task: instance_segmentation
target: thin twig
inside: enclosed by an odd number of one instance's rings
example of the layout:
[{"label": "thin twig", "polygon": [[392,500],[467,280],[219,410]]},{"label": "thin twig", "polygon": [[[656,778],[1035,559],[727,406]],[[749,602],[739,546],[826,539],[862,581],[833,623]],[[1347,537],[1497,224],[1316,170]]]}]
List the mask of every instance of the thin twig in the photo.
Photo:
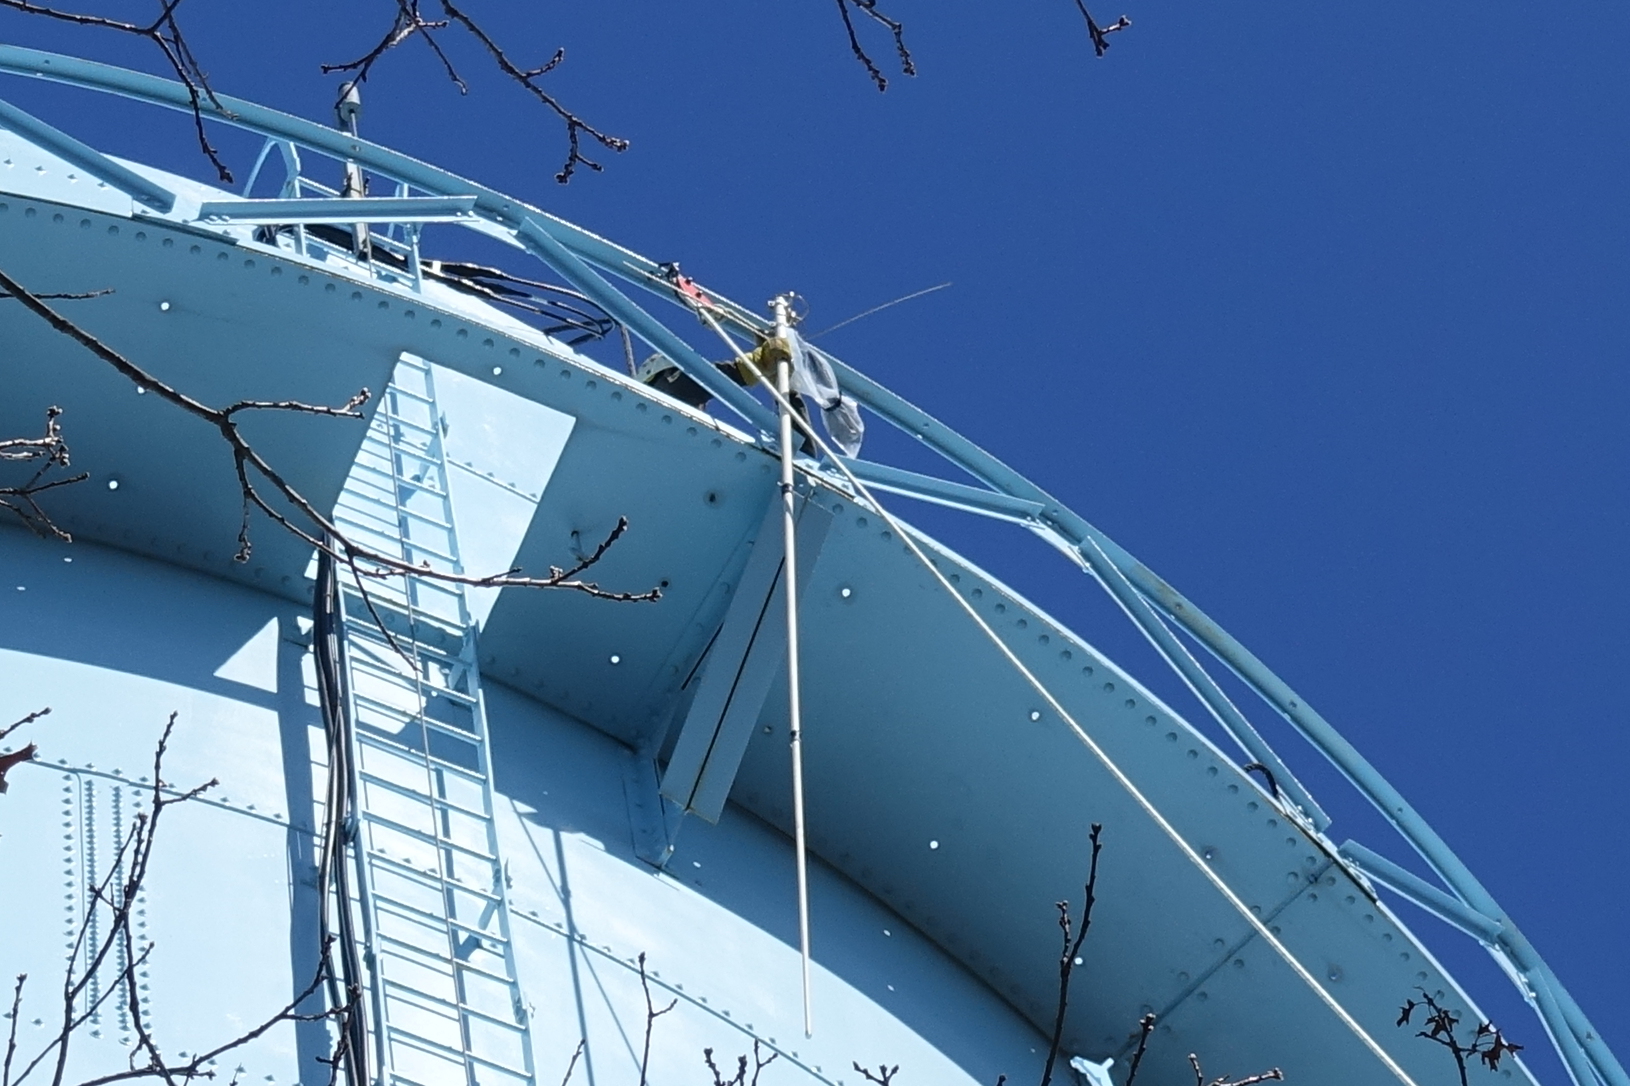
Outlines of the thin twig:
[{"label": "thin twig", "polygon": [[1130,1062],[1125,1086],[1133,1086],[1146,1050],[1148,1042],[1156,1021],[1156,1016],[1151,1012],[1144,1015],[1140,1022],[1140,1033],[1137,1047]]},{"label": "thin twig", "polygon": [[[20,1086],[49,1059],[54,1063],[52,1085],[62,1086],[71,1045],[77,1033],[113,998],[122,996],[135,1038],[128,1068],[88,1080],[79,1086],[100,1086],[141,1079],[157,1079],[171,1086],[215,1076],[210,1065],[223,1055],[252,1042],[283,1022],[345,1021],[354,1011],[360,992],[354,990],[345,1004],[315,1013],[301,1013],[298,1008],[328,980],[326,947],[313,981],[286,1006],[227,1041],[178,1062],[167,1061],[143,1012],[138,977],[150,960],[155,945],[150,940],[138,949],[131,919],[150,872],[160,819],[167,808],[197,799],[218,783],[214,780],[181,790],[164,782],[164,762],[178,717],[172,712],[155,747],[149,810],[137,815],[130,835],[119,844],[106,875],[89,888],[87,910],[71,945],[62,988],[62,1020],[56,1033],[14,1078],[12,1072],[16,1047],[16,1024],[20,1016],[24,977],[19,977],[12,1008],[12,1024],[4,1063],[0,1065],[0,1086]],[[115,980],[102,989],[98,983],[117,951]],[[109,930],[105,940],[92,939],[96,921],[105,915]]]},{"label": "thin twig", "polygon": [[1432,994],[1420,987],[1421,1002],[1409,998],[1401,1009],[1397,1025],[1403,1027],[1411,1025],[1416,1007],[1423,1007],[1425,1013],[1424,1028],[1417,1032],[1417,1036],[1436,1043],[1450,1052],[1455,1062],[1462,1086],[1468,1085],[1468,1060],[1482,1060],[1491,1071],[1497,1071],[1504,1055],[1513,1055],[1525,1046],[1507,1041],[1499,1029],[1486,1021],[1479,1022],[1469,1042],[1461,1041],[1457,1031],[1461,1017],[1438,1003]]},{"label": "thin twig", "polygon": [[779,1053],[772,1051],[767,1059],[761,1058],[761,1042],[755,1038],[753,1046],[754,1072],[747,1086],[758,1086],[761,1072],[779,1057]]},{"label": "thin twig", "polygon": [[35,722],[51,713],[52,709],[48,706],[29,714],[0,730],[0,740],[4,740],[8,736],[22,727]]},{"label": "thin twig", "polygon": [[713,1057],[713,1049],[705,1048],[703,1054],[705,1063],[712,1074],[714,1081],[713,1086],[758,1086],[761,1072],[778,1058],[779,1053],[772,1051],[767,1059],[763,1057],[761,1041],[755,1038],[752,1051],[753,1064],[751,1078],[748,1077],[748,1057],[744,1055],[737,1056],[737,1073],[727,1080],[715,1063]]},{"label": "thin twig", "polygon": [[152,41],[187,91],[197,141],[201,150],[214,166],[221,181],[231,185],[233,176],[208,138],[204,125],[204,111],[207,106],[211,112],[231,116],[211,87],[208,75],[191,49],[175,15],[183,0],[163,0],[158,17],[150,23],[139,24],[88,13],[68,11],[27,0],[0,0],[0,7],[75,25],[109,30]]},{"label": "thin twig", "polygon": [[71,535],[55,523],[39,502],[39,495],[56,488],[84,481],[88,473],[53,477],[54,473],[68,469],[71,463],[71,454],[59,421],[63,409],[53,405],[46,410],[45,434],[37,438],[12,438],[0,440],[0,462],[37,464],[32,476],[25,483],[0,486],[0,508],[13,514],[38,535],[71,541]]},{"label": "thin twig", "polygon": [[1076,5],[1085,21],[1088,32],[1094,47],[1096,57],[1102,57],[1109,47],[1108,35],[1130,28],[1132,24],[1128,16],[1123,14],[1116,22],[1106,26],[1100,26],[1094,19],[1085,5],[1084,0],[1075,0]]},{"label": "thin twig", "polygon": [[[101,297],[115,293],[114,288],[104,288],[99,290],[82,292],[67,292],[43,293],[34,295],[43,300],[81,300]],[[9,299],[15,297],[9,293],[0,292],[0,300]]]},{"label": "thin twig", "polygon": [[578,1062],[586,1049],[586,1038],[580,1038],[569,1063],[560,1086],[568,1086]]},{"label": "thin twig", "polygon": [[[1209,1086],[1255,1086],[1261,1082],[1282,1080],[1284,1076],[1278,1067],[1269,1071],[1248,1076],[1238,1080],[1231,1080],[1224,1076],[1212,1080]],[[1207,1086],[1197,1055],[1190,1053],[1188,1058],[1195,1075],[1196,1086]]]},{"label": "thin twig", "polygon": [[642,951],[638,957],[638,969],[646,1006],[646,1015],[643,1046],[640,1067],[639,1086],[647,1086],[651,1039],[656,1019],[672,1011],[677,1004],[677,997],[670,1001],[668,1005],[659,1010],[655,1008],[646,971],[646,954]]},{"label": "thin twig", "polygon": [[428,18],[420,11],[420,0],[397,0],[393,22],[370,50],[354,60],[321,66],[324,73],[345,72],[352,75],[340,88],[340,100],[353,87],[367,80],[376,64],[395,49],[417,36],[434,53],[449,79],[462,95],[468,93],[468,86],[442,45],[439,35],[456,24],[477,41],[501,73],[519,85],[565,124],[568,144],[567,157],[555,180],[567,184],[580,164],[598,173],[604,166],[583,153],[584,136],[613,152],[626,151],[630,141],[606,133],[563,105],[559,99],[538,82],[565,61],[565,49],[558,49],[544,64],[528,69],[514,62],[492,34],[453,0],[437,0],[442,18]]},{"label": "thin twig", "polygon": [[736,1075],[729,1079],[724,1078],[722,1073],[713,1059],[713,1048],[704,1048],[703,1052],[704,1062],[714,1078],[712,1086],[743,1086],[746,1074],[746,1056],[738,1057],[738,1069]]},{"label": "thin twig", "polygon": [[16,976],[14,995],[9,1014],[9,1024],[7,1047],[3,1063],[0,1067],[0,1086],[11,1086],[11,1070],[17,1046],[17,1034],[22,996],[27,977],[26,973]]},{"label": "thin twig", "polygon": [[877,9],[877,0],[836,0],[851,50],[857,61],[861,63],[880,92],[886,91],[889,82],[862,44],[850,12],[851,5],[888,29],[891,33],[896,54],[900,62],[903,74],[914,77],[917,73],[913,58],[905,42],[903,24]]},{"label": "thin twig", "polygon": [[1049,1086],[1061,1044],[1073,971],[1091,923],[1096,897],[1096,886],[1101,848],[1101,824],[1093,823],[1090,828],[1089,839],[1091,848],[1088,877],[1084,889],[1084,907],[1080,923],[1072,945],[1070,908],[1067,902],[1058,902],[1059,924],[1062,934],[1062,947],[1059,965],[1059,992],[1056,1009],[1055,1023],[1048,1055],[1039,1086]]}]

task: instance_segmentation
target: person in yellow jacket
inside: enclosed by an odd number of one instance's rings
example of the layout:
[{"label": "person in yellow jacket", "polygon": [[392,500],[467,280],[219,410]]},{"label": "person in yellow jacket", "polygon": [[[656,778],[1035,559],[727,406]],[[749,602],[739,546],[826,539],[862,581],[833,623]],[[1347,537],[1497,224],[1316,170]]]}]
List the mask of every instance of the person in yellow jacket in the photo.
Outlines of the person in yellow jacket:
[{"label": "person in yellow jacket", "polygon": [[[762,378],[773,385],[777,366],[784,360],[790,360],[789,345],[782,339],[759,337],[755,347],[737,359],[714,363],[715,368],[742,387],[751,387]],[[712,399],[711,393],[679,368],[670,358],[654,353],[639,368],[636,375],[641,382],[668,394],[693,407],[702,408]],[[792,391],[788,399],[806,424],[811,424],[811,416],[804,398],[798,391]],[[806,433],[802,441],[803,452],[814,456],[817,449]]]}]

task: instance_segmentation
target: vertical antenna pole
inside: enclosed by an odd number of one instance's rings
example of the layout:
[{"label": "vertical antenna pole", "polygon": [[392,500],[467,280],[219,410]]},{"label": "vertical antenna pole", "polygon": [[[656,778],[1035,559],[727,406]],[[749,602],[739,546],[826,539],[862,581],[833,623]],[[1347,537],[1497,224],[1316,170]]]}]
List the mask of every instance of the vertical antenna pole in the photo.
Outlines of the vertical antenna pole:
[{"label": "vertical antenna pole", "polygon": [[[794,474],[794,427],[790,412],[791,350],[780,355],[776,367],[776,385],[780,394],[779,431],[784,548],[782,575],[786,604],[790,747],[792,771],[793,814],[805,1035],[812,1036],[810,930],[803,783],[798,623],[798,601]],[[776,339],[791,348],[789,301],[785,295],[772,300]]]},{"label": "vertical antenna pole", "polygon": [[[353,79],[345,85],[344,90],[335,108],[341,130],[353,138],[358,137],[360,115],[362,107],[358,82]],[[366,186],[362,168],[354,161],[348,160],[345,165],[344,182],[341,196],[347,198],[360,198],[366,196]],[[352,226],[354,255],[363,259],[369,259],[371,255],[370,227],[365,223],[357,223]]]}]

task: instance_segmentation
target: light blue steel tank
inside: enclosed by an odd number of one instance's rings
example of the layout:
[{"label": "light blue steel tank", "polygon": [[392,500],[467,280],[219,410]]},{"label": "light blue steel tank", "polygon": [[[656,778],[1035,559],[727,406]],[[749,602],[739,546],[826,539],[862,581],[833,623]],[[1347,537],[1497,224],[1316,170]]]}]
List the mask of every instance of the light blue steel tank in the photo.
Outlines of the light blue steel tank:
[{"label": "light blue steel tank", "polygon": [[[52,1078],[70,964],[75,1025],[63,1082],[85,1082],[147,1064],[146,1034],[170,1061],[249,1085],[363,1081],[387,1086],[703,1084],[745,1066],[762,1086],[1031,1082],[1047,1059],[1059,1010],[1059,899],[1079,906],[1092,824],[1105,827],[1098,895],[1063,1022],[1053,1082],[1124,1085],[1146,1015],[1154,1014],[1138,1083],[1192,1083],[1191,1052],[1214,1074],[1282,1070],[1291,1083],[1457,1083],[1453,1061],[1395,1024],[1401,1002],[1424,992],[1472,1024],[1477,1007],[1380,896],[1414,903],[1482,941],[1524,992],[1579,1086],[1626,1086],[1625,1073],[1536,952],[1464,865],[1330,725],[1199,609],[1085,521],[952,430],[838,360],[811,352],[873,421],[903,428],[979,482],[964,484],[799,444],[793,492],[795,561],[787,576],[776,405],[710,362],[775,331],[763,315],[525,203],[334,129],[227,98],[208,117],[265,137],[254,177],[236,194],[101,153],[73,139],[71,116],[39,120],[0,102],[0,272],[43,299],[84,333],[78,341],[14,298],[0,303],[0,436],[32,435],[55,405],[83,481],[40,496],[72,543],[9,525],[0,531],[0,673],[7,721],[47,705],[52,712],[0,743],[39,751],[10,770],[0,805],[0,969],[26,974],[11,1078],[46,1050],[28,1082]],[[1217,746],[1137,679],[1005,585],[887,512],[894,495],[926,499],[1038,533],[1110,591],[1239,749]],[[117,371],[109,351],[213,408],[243,400],[339,405],[370,388],[360,419],[251,408],[237,417],[255,450],[349,542],[395,561],[403,576],[361,578],[255,510],[244,550],[245,496],[219,429]],[[1202,647],[1324,752],[1441,876],[1433,884],[1330,830],[1329,819],[1188,646]],[[179,85],[71,58],[0,46],[0,69],[185,109]],[[810,963],[803,988],[784,612],[789,579],[798,613]],[[153,810],[155,746],[173,713],[160,798],[220,782],[165,811],[124,944],[95,888],[123,885]],[[605,593],[462,583],[512,566],[537,576],[588,559],[624,518],[629,527],[580,577]],[[432,257],[455,230],[509,247],[514,278]],[[675,364],[655,386],[621,364],[627,350]],[[316,531],[264,476],[251,476],[271,510]],[[1509,1055],[1475,1082],[1534,1082]],[[350,1053],[334,1060],[338,1005],[352,1007]],[[372,197],[341,198],[347,168],[368,175]],[[239,1046],[215,1053],[293,1003],[294,1012]],[[327,951],[335,981],[310,989]]]}]

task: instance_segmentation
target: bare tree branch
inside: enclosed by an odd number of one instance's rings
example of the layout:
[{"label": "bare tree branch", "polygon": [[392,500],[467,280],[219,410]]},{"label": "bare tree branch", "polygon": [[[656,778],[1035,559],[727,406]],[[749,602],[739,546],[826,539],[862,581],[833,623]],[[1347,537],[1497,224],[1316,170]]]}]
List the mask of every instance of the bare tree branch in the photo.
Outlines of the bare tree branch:
[{"label": "bare tree branch", "polygon": [[16,979],[13,999],[8,1016],[10,1023],[6,1051],[3,1064],[0,1064],[0,1086],[10,1086],[12,1065],[17,1047],[17,1034],[23,990],[27,979],[27,974],[19,974]]},{"label": "bare tree branch", "polygon": [[1089,837],[1091,851],[1088,877],[1084,889],[1084,906],[1079,928],[1072,943],[1070,905],[1066,902],[1058,902],[1059,924],[1062,934],[1062,949],[1059,964],[1059,992],[1056,1009],[1055,1023],[1048,1056],[1040,1082],[1041,1086],[1049,1086],[1062,1040],[1070,985],[1074,969],[1079,962],[1080,951],[1091,924],[1101,848],[1101,824],[1093,823],[1090,828]]},{"label": "bare tree branch", "polygon": [[1196,1077],[1196,1086],[1254,1086],[1260,1082],[1282,1080],[1283,1076],[1281,1069],[1275,1068],[1267,1072],[1251,1075],[1239,1080],[1232,1080],[1224,1075],[1206,1083],[1200,1063],[1196,1055],[1190,1052],[1188,1058]]},{"label": "bare tree branch", "polygon": [[1470,1042],[1460,1040],[1457,1030],[1461,1017],[1441,1005],[1425,988],[1420,988],[1421,1002],[1409,998],[1402,1007],[1397,1025],[1403,1027],[1411,1025],[1414,1012],[1419,1006],[1425,1013],[1424,1028],[1417,1032],[1417,1036],[1436,1043],[1450,1052],[1456,1064],[1462,1086],[1468,1085],[1468,1061],[1482,1060],[1491,1071],[1497,1071],[1502,1057],[1520,1051],[1525,1046],[1507,1041],[1500,1030],[1488,1022],[1478,1022]]},{"label": "bare tree branch", "polygon": [[[360,993],[353,991],[345,1004],[312,1014],[297,1009],[328,980],[326,951],[311,982],[288,1004],[231,1039],[177,1062],[166,1059],[145,1017],[141,1004],[139,976],[155,949],[151,941],[138,943],[131,919],[151,868],[160,820],[167,808],[197,799],[218,784],[214,780],[186,789],[177,789],[164,781],[164,762],[178,717],[172,712],[156,745],[148,798],[150,809],[137,815],[130,836],[121,841],[106,875],[89,887],[86,913],[71,945],[61,990],[62,1018],[54,1036],[13,1076],[25,978],[19,975],[14,991],[6,1055],[0,1066],[0,1086],[21,1086],[38,1070],[50,1065],[52,1086],[62,1086],[73,1041],[77,1033],[115,997],[121,1000],[136,1037],[128,1068],[83,1081],[79,1086],[98,1086],[143,1079],[156,1079],[173,1086],[216,1077],[211,1065],[224,1054],[247,1045],[281,1023],[330,1020],[343,1023],[355,1010]],[[106,920],[107,938],[93,939],[98,920]],[[2,733],[45,715],[42,710]],[[99,984],[110,967],[113,971],[112,984]]]},{"label": "bare tree branch", "polygon": [[214,166],[221,181],[230,185],[234,177],[208,139],[205,129],[203,113],[206,103],[212,112],[230,115],[211,87],[208,76],[193,53],[176,18],[176,12],[184,0],[162,0],[159,15],[151,23],[139,24],[92,14],[68,11],[27,0],[0,0],[0,7],[85,27],[101,28],[150,40],[160,52],[188,93],[197,141],[201,150]]},{"label": "bare tree branch", "polygon": [[656,1009],[652,997],[646,967],[646,954],[642,951],[638,957],[638,966],[641,984],[646,1006],[646,1015],[643,1045],[640,1066],[639,1086],[648,1086],[648,1074],[652,1033],[656,1019],[672,1011],[677,1004],[677,996],[660,1010]]},{"label": "bare tree branch", "polygon": [[742,1086],[745,1081],[747,1069],[747,1059],[745,1055],[738,1056],[738,1065],[736,1075],[726,1080],[714,1061],[712,1048],[705,1048],[703,1052],[704,1062],[713,1076],[713,1086]]},{"label": "bare tree branch", "polygon": [[[559,48],[544,64],[529,68],[516,63],[488,30],[454,0],[435,0],[440,17],[427,17],[421,9],[421,0],[397,0],[391,21],[372,46],[353,60],[320,65],[323,74],[345,73],[349,77],[340,85],[337,104],[354,88],[367,81],[378,62],[414,38],[423,41],[462,96],[470,89],[444,46],[440,35],[458,25],[485,50],[497,69],[557,116],[565,126],[568,145],[566,160],[555,176],[558,183],[568,183],[580,165],[599,173],[604,165],[583,153],[584,137],[617,154],[629,149],[629,140],[608,134],[568,108],[538,82],[565,61],[565,48]],[[209,140],[204,126],[205,110],[229,116],[183,32],[175,14],[184,0],[161,0],[159,16],[146,24],[57,8],[31,0],[0,0],[0,7],[80,26],[110,30],[151,41],[188,92],[197,142],[225,184],[234,178]],[[881,93],[888,88],[888,80],[863,43],[852,13],[857,11],[887,30],[903,75],[915,77],[918,68],[906,42],[904,24],[878,8],[878,0],[835,0],[851,51]],[[1103,56],[1109,47],[1108,35],[1131,27],[1131,20],[1125,15],[1107,26],[1097,23],[1082,0],[1075,0],[1097,56]]]},{"label": "bare tree branch", "polygon": [[578,1062],[586,1049],[586,1038],[580,1038],[569,1063],[565,1074],[562,1080],[561,1086],[568,1086]]},{"label": "bare tree branch", "polygon": [[34,711],[0,730],[0,740],[4,740],[15,731],[48,715],[52,712],[51,707],[45,707],[39,710]]},{"label": "bare tree branch", "polygon": [[[43,300],[80,300],[100,297],[115,293],[112,288],[104,288],[99,290],[84,292],[72,292],[42,293],[35,296]],[[14,296],[8,293],[0,292],[0,300],[13,298]]]},{"label": "bare tree branch", "polygon": [[1108,35],[1131,27],[1131,20],[1124,14],[1114,23],[1106,27],[1100,26],[1094,19],[1086,7],[1084,0],[1074,0],[1085,22],[1095,51],[1095,55],[1101,57],[1105,54],[1109,47]]},{"label": "bare tree branch", "polygon": [[903,74],[914,77],[917,73],[913,58],[904,40],[904,29],[903,24],[877,9],[877,0],[836,0],[853,55],[861,63],[880,92],[886,91],[889,82],[862,44],[850,12],[851,6],[887,28],[891,33],[896,54],[900,62]]},{"label": "bare tree branch", "polygon": [[1140,1021],[1140,1033],[1137,1047],[1130,1062],[1125,1086],[1131,1086],[1135,1083],[1142,1060],[1146,1051],[1149,1038],[1152,1033],[1157,1017],[1152,1013],[1146,1013]]},{"label": "bare tree branch", "polygon": [[71,535],[56,524],[39,503],[39,495],[56,488],[84,481],[89,476],[85,473],[69,476],[57,474],[71,467],[71,454],[60,425],[61,408],[53,406],[47,409],[45,432],[40,438],[13,438],[0,440],[0,463],[31,463],[37,465],[28,480],[22,483],[0,486],[0,508],[9,511],[39,535],[71,542]]},{"label": "bare tree branch", "polygon": [[[215,428],[230,449],[244,507],[236,561],[248,561],[252,548],[249,531],[252,511],[256,510],[315,549],[324,551],[350,566],[359,578],[416,577],[472,587],[563,589],[622,603],[659,600],[660,588],[638,593],[603,589],[595,582],[581,579],[581,575],[600,560],[629,527],[623,517],[591,554],[569,568],[551,567],[547,577],[525,577],[519,567],[489,575],[467,575],[414,564],[354,542],[260,454],[240,431],[239,416],[253,411],[287,412],[356,419],[364,418],[360,409],[370,396],[365,388],[338,408],[295,401],[239,401],[222,408],[211,407],[158,379],[46,304],[5,272],[0,270],[0,287],[61,333],[76,341],[135,385]],[[273,505],[262,489],[263,485],[295,511],[291,515]]]},{"label": "bare tree branch", "polygon": [[713,1059],[713,1048],[703,1049],[704,1062],[712,1074],[714,1081],[713,1086],[758,1086],[760,1076],[763,1070],[778,1058],[779,1053],[771,1052],[768,1058],[763,1058],[761,1042],[755,1038],[752,1053],[753,1062],[751,1078],[748,1077],[748,1056],[738,1055],[736,1075],[726,1080]]},{"label": "bare tree branch", "polygon": [[396,10],[392,24],[369,51],[352,61],[321,66],[324,73],[354,73],[339,91],[342,101],[349,89],[367,80],[375,65],[393,50],[416,37],[424,41],[437,58],[451,82],[465,95],[469,88],[442,45],[439,35],[455,25],[463,29],[484,49],[498,70],[557,116],[565,126],[568,143],[567,159],[555,179],[562,184],[569,182],[580,164],[598,173],[604,166],[583,153],[584,136],[615,153],[627,150],[628,140],[607,134],[565,106],[538,82],[565,60],[565,49],[559,49],[542,65],[528,69],[514,62],[491,33],[462,7],[450,0],[435,0],[440,9],[440,18],[427,18],[421,11],[420,0],[396,0]]}]

